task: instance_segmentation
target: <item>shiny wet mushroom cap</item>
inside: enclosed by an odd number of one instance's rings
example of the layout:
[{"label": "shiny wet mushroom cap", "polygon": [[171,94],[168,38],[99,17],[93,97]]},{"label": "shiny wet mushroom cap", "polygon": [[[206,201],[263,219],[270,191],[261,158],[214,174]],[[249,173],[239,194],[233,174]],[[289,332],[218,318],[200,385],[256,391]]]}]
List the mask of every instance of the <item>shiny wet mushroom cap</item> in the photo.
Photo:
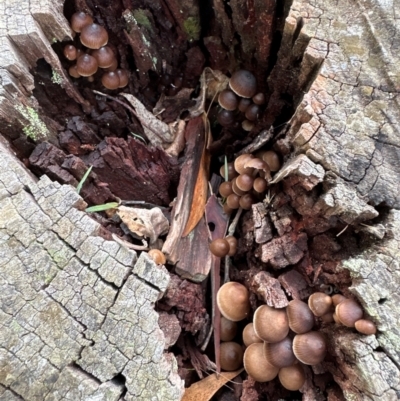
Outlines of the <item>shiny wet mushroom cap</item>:
[{"label": "shiny wet mushroom cap", "polygon": [[292,391],[297,391],[302,387],[305,382],[305,373],[303,367],[298,363],[281,369],[280,369],[278,377],[280,382],[285,389]]},{"label": "shiny wet mushroom cap", "polygon": [[297,359],[303,363],[307,365],[315,365],[323,361],[325,357],[327,350],[327,346],[325,338],[323,334],[319,332],[315,331],[311,331],[303,334],[298,334],[294,337],[293,342],[293,351]]},{"label": "shiny wet mushroom cap", "polygon": [[108,43],[108,34],[104,27],[94,23],[87,25],[81,30],[80,40],[83,45],[91,49],[98,49],[104,46]]},{"label": "shiny wet mushroom cap", "polygon": [[84,76],[87,77],[92,75],[96,73],[98,68],[98,64],[95,58],[87,54],[84,54],[77,59],[76,69],[80,76]]},{"label": "shiny wet mushroom cap", "polygon": [[77,12],[72,15],[71,20],[71,26],[72,30],[78,33],[80,33],[83,28],[88,25],[93,23],[93,20],[91,16],[82,12]]},{"label": "shiny wet mushroom cap", "polygon": [[224,284],[220,288],[217,293],[217,304],[220,311],[223,316],[232,321],[238,321],[242,320],[246,318],[250,312],[249,293],[245,286],[237,282],[232,281]]},{"label": "shiny wet mushroom cap", "polygon": [[255,333],[263,340],[272,343],[278,342],[284,339],[288,335],[289,331],[289,327],[287,315],[285,309],[279,309],[271,307],[267,305],[262,305],[258,307],[254,314],[253,320]]},{"label": "shiny wet mushroom cap", "polygon": [[244,367],[247,373],[256,381],[261,382],[265,382],[273,380],[278,374],[279,370],[280,369],[270,364],[264,356],[262,343],[253,343],[248,346],[245,351],[243,358]]},{"label": "shiny wet mushroom cap", "polygon": [[238,369],[243,363],[243,351],[242,346],[235,342],[229,341],[231,342],[225,342],[221,343],[220,348],[220,359],[221,369],[225,371],[233,371]]},{"label": "shiny wet mushroom cap", "polygon": [[229,81],[229,85],[233,92],[234,92],[239,96],[245,98],[251,98],[256,94],[257,90],[257,85],[255,76],[249,71],[245,70],[237,70],[232,76]]},{"label": "shiny wet mushroom cap", "polygon": [[218,102],[220,106],[224,109],[232,111],[236,109],[238,105],[239,100],[234,92],[228,89],[224,89],[226,90],[221,91],[218,97]]},{"label": "shiny wet mushroom cap", "polygon": [[109,46],[104,46],[100,48],[95,50],[90,54],[97,60],[97,61],[100,68],[108,68],[112,66],[114,62],[115,58],[114,52],[112,50]]},{"label": "shiny wet mushroom cap", "polygon": [[108,89],[113,90],[118,89],[119,87],[120,82],[118,74],[114,71],[115,72],[107,72],[103,74],[101,81],[103,86]]}]

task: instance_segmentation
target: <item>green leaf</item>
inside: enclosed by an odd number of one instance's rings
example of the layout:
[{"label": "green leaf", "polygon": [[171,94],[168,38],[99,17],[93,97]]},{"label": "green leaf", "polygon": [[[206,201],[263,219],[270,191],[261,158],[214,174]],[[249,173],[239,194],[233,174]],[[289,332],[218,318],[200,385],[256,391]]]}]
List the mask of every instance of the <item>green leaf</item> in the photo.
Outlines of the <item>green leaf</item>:
[{"label": "green leaf", "polygon": [[103,211],[110,209],[117,208],[119,205],[119,203],[115,202],[112,202],[104,204],[88,207],[85,211],[89,213]]},{"label": "green leaf", "polygon": [[91,171],[93,167],[94,166],[90,166],[80,181],[76,189],[78,194],[79,194],[83,186]]}]

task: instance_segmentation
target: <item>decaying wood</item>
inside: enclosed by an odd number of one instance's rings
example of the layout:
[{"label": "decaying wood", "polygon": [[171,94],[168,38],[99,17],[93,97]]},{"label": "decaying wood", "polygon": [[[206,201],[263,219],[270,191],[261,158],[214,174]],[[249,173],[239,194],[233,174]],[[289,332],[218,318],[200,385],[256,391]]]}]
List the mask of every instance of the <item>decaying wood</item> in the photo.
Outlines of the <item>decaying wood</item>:
[{"label": "decaying wood", "polygon": [[[260,88],[269,90],[263,121],[266,125],[291,121],[274,145],[285,158],[285,165],[273,180],[282,193],[264,202],[265,210],[254,208],[252,217],[243,220],[255,228],[240,240],[246,252],[257,243],[257,250],[247,258],[252,276],[244,279],[265,302],[286,301],[279,283],[292,298],[303,299],[327,280],[344,293],[358,298],[379,329],[377,336],[364,337],[344,328],[325,329],[330,341],[330,358],[315,370],[315,377],[331,374],[348,400],[394,400],[400,398],[400,340],[398,308],[400,221],[399,212],[379,207],[399,208],[399,136],[396,130],[400,119],[397,95],[400,84],[398,71],[398,10],[389,2],[341,0],[337,2],[294,0],[282,28],[279,52],[271,65],[274,27],[281,28],[282,10],[276,10],[274,2],[267,0],[214,2],[204,45],[211,57],[210,65],[226,73],[241,67],[255,69]],[[2,147],[0,151],[0,238],[1,268],[2,358],[6,365],[0,378],[0,398],[44,401],[88,397],[117,401],[126,390],[123,400],[143,399],[178,400],[182,393],[182,382],[176,374],[176,363],[172,354],[163,354],[164,341],[152,306],[166,289],[169,276],[144,255],[137,262],[135,253],[108,239],[102,228],[78,210],[86,206],[71,188],[53,183],[45,176],[37,183]],[[48,2],[6,0],[0,7],[0,51],[0,133],[16,146],[21,157],[27,158],[34,147],[25,134],[38,141],[47,140],[43,152],[59,144],[97,168],[89,183],[98,189],[97,204],[123,187],[122,198],[146,200],[157,204],[170,202],[167,186],[132,167],[135,151],[147,159],[156,152],[120,138],[103,138],[112,134],[108,125],[95,132],[77,120],[58,137],[59,122],[46,114],[32,95],[35,81],[29,72],[43,56],[53,71],[53,75],[69,95],[87,111],[95,96],[86,90],[84,99],[65,73],[50,44],[55,40],[71,39],[71,31],[62,13],[62,1]],[[201,32],[199,2],[165,0],[138,2],[148,8],[124,14],[129,23],[124,40],[132,45],[136,66],[161,73],[186,72],[193,79],[206,62],[200,46],[194,44]],[[165,309],[177,308],[186,331],[205,334],[209,322],[199,284],[182,282],[175,276],[165,299]],[[167,239],[165,249],[180,249],[169,253],[178,270],[186,271],[194,256],[179,265],[194,242],[202,256],[207,248],[208,229],[203,220],[187,246],[179,241],[187,213],[181,197],[175,206],[173,240]],[[47,167],[46,174],[76,185],[85,169],[83,162],[56,152],[52,156],[61,162]],[[310,368],[302,400],[322,400],[322,394],[316,391]],[[260,273],[265,261],[277,268],[295,267],[280,274],[278,282]],[[125,121],[108,109],[105,126],[113,120],[118,136],[123,135]],[[243,401],[257,399],[251,378],[244,382]],[[133,74],[131,86],[138,88],[149,82],[148,75]],[[325,390],[330,401],[343,399],[338,385]],[[113,30],[122,11],[122,5],[115,8],[107,23]],[[159,157],[165,179],[174,169],[167,158]],[[177,324],[171,320],[171,341],[179,335]],[[209,257],[198,275],[204,278],[211,263]],[[266,393],[273,394],[277,383],[264,386]],[[125,1],[123,6],[133,10],[137,0]],[[109,156],[107,170],[98,153]],[[100,14],[106,19],[108,8],[100,4]],[[138,180],[128,181],[133,168]],[[151,182],[147,193],[143,183]],[[127,382],[112,379],[124,376]],[[138,123],[130,121],[129,130]],[[185,294],[193,303],[186,304]],[[181,182],[180,193],[186,192]],[[186,164],[187,171],[196,170]]]},{"label": "decaying wood", "polygon": [[[1,259],[0,278],[3,289],[0,296],[2,337],[0,394],[3,399],[46,400],[58,400],[66,396],[80,399],[93,397],[104,400],[118,400],[126,390],[125,400],[148,400],[156,394],[160,400],[178,400],[182,393],[182,382],[176,372],[177,367],[173,355],[163,353],[164,336],[158,326],[158,316],[153,306],[167,288],[169,277],[165,269],[156,266],[144,252],[138,260],[135,252],[127,249],[116,243],[102,238],[103,228],[81,210],[87,205],[72,187],[53,183],[45,175],[38,183],[1,143],[0,148],[0,249]],[[111,379],[122,373],[127,381],[123,384]]]}]

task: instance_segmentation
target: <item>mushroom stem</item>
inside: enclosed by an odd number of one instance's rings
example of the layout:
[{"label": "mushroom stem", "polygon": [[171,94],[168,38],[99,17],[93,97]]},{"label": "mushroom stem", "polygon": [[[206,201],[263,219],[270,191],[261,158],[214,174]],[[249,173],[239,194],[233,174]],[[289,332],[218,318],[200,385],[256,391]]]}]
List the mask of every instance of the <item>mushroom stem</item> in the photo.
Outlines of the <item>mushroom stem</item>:
[{"label": "mushroom stem", "polygon": [[[239,220],[242,213],[243,209],[240,207],[237,211],[234,219],[230,225],[228,231],[227,236],[233,236],[234,233]],[[227,255],[225,258],[224,282],[225,283],[226,283],[230,281],[229,275],[230,265],[231,261],[230,256]]]}]

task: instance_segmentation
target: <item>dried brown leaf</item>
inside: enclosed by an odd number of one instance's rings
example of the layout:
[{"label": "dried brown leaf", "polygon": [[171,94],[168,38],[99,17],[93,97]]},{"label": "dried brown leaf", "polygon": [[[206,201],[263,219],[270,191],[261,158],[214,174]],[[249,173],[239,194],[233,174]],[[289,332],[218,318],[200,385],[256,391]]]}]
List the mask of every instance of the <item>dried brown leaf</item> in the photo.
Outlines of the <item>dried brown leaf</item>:
[{"label": "dried brown leaf", "polygon": [[199,96],[195,100],[196,104],[188,110],[192,118],[200,115],[205,112],[205,103],[206,99],[211,100],[215,100],[219,92],[227,88],[229,80],[229,78],[221,72],[215,69],[215,71],[208,67],[206,67],[203,72],[200,79],[201,90]]},{"label": "dried brown leaf", "polygon": [[230,372],[225,372],[218,374],[215,373],[205,378],[200,381],[195,383],[185,390],[184,397],[183,395],[182,401],[209,401],[218,390],[229,381],[230,381],[240,374],[244,370],[242,369],[236,371]]},{"label": "dried brown leaf", "polygon": [[154,116],[137,98],[130,94],[121,93],[135,109],[136,116],[140,121],[143,127],[145,133],[152,145],[157,146],[161,146],[169,144],[173,141],[174,137],[168,125]]},{"label": "dried brown leaf", "polygon": [[[210,161],[210,155],[205,146],[204,146],[203,150],[196,182],[193,193],[192,203],[189,217],[182,235],[183,238],[188,235],[196,226],[204,214],[205,207],[207,199],[209,169]],[[203,119],[205,130],[205,144],[207,145],[210,140],[211,134],[207,117],[203,113]]]}]

